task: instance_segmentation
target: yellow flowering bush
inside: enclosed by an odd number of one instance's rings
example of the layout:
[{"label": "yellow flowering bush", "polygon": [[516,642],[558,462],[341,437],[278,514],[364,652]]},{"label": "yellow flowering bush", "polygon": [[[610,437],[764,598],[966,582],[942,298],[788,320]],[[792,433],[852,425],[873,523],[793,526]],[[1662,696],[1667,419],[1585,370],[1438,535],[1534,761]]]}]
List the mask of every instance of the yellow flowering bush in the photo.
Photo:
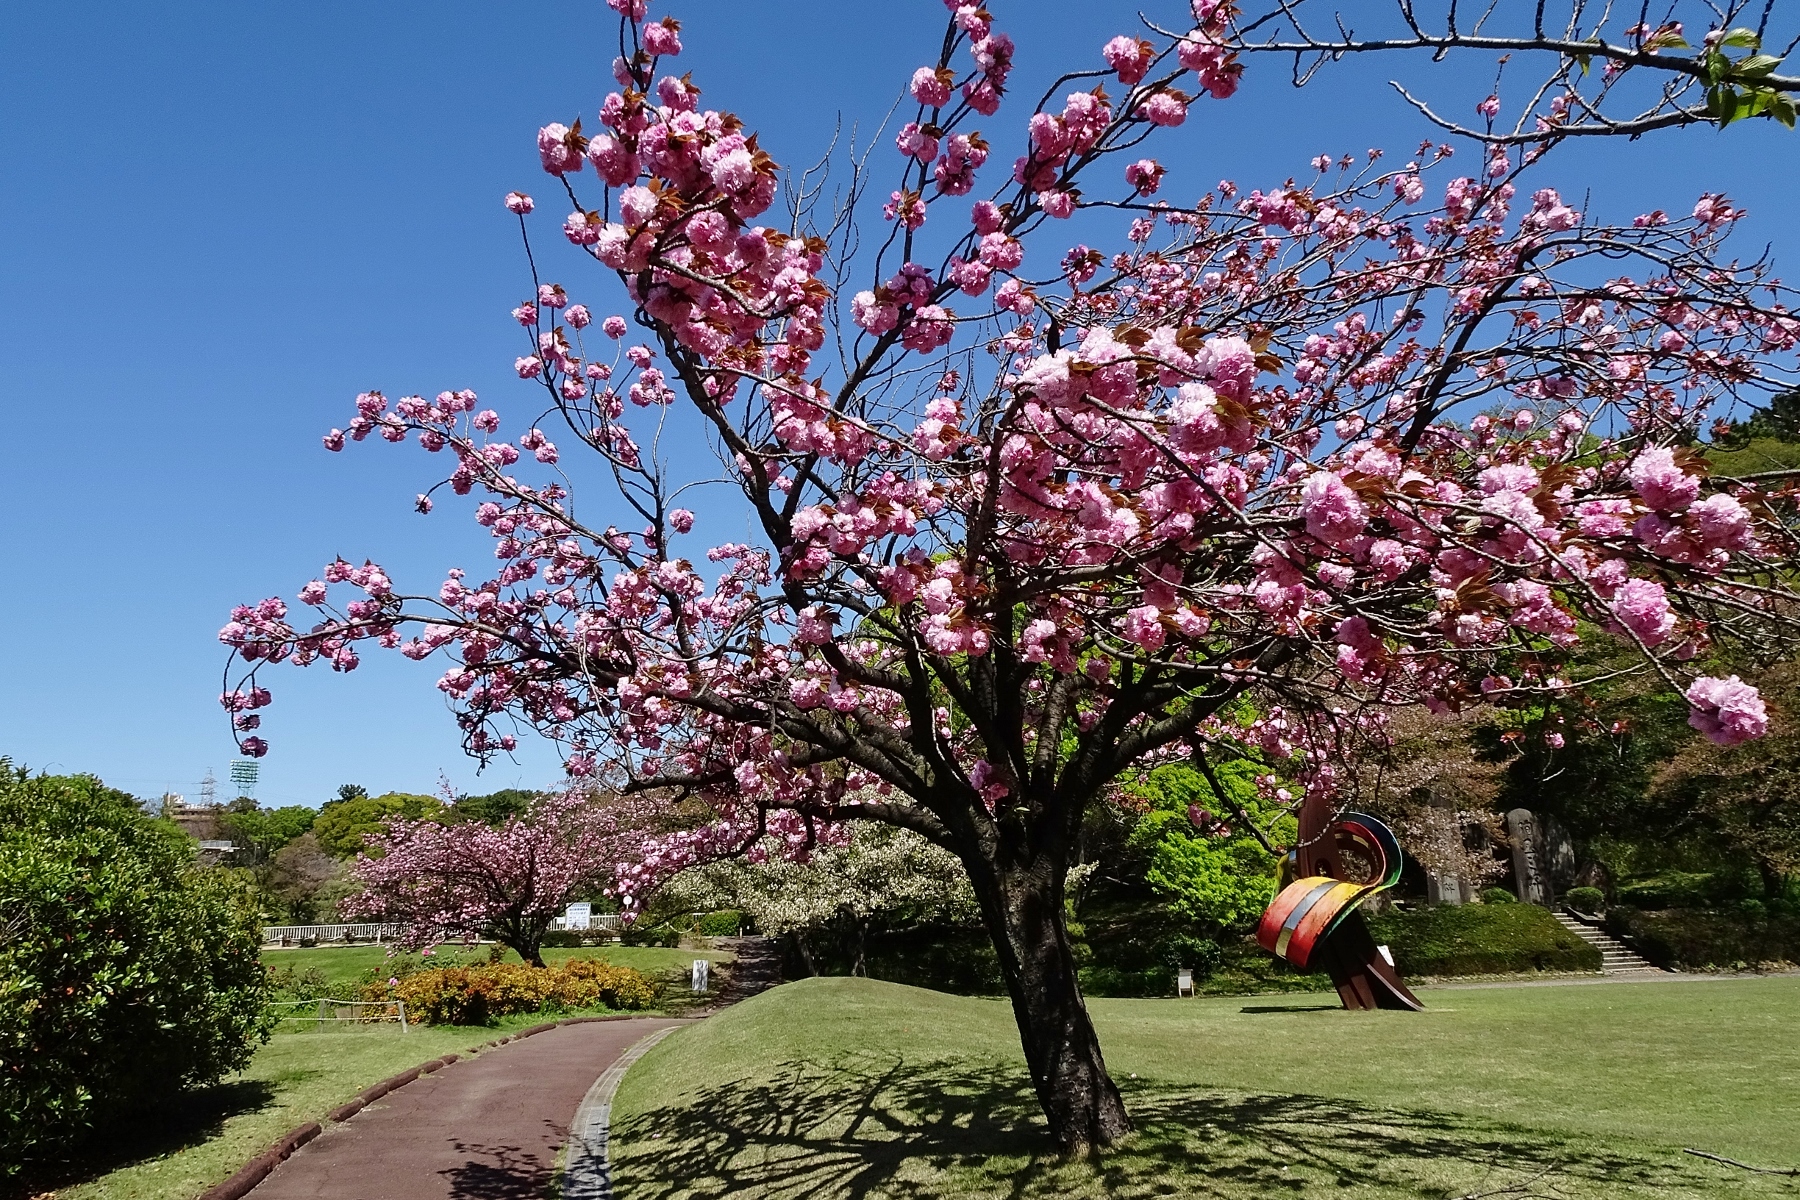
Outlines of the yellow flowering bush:
[{"label": "yellow flowering bush", "polygon": [[623,1011],[649,1007],[657,997],[656,983],[639,971],[598,960],[575,959],[555,967],[535,968],[521,964],[488,964],[419,970],[393,982],[374,983],[365,988],[364,999],[403,1001],[409,1019],[431,1024],[479,1025],[491,1022],[496,1017],[521,1013],[568,1011],[602,1006]]}]

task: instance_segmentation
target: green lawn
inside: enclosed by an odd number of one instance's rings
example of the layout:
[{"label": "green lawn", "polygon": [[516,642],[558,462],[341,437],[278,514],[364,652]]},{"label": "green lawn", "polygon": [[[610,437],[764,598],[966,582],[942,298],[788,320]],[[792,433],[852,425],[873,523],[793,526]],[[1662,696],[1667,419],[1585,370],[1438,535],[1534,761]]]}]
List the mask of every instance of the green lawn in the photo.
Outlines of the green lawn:
[{"label": "green lawn", "polygon": [[1091,1161],[1060,1162],[1047,1148],[1007,1005],[854,978],[800,981],[751,1000],[665,1040],[628,1074],[614,1108],[615,1177],[622,1200],[710,1197],[772,1198],[1141,1196],[1427,1198],[1459,1197],[1531,1182],[1523,1197],[1793,1197],[1794,1182],[1710,1164],[1679,1153],[1687,1145],[1766,1165],[1799,1165],[1800,979],[1428,991],[1426,1013],[1344,1013],[1317,996],[1092,1002],[1107,1057],[1140,1130],[1127,1144]]},{"label": "green lawn", "polygon": [[[388,947],[372,945],[264,950],[262,957],[264,964],[273,968],[292,967],[297,975],[315,967],[323,972],[337,999],[353,998],[342,990],[355,983],[365,972],[387,961]],[[694,959],[707,957],[716,963],[731,961],[728,952],[613,945],[576,948],[546,948],[542,953],[546,962],[553,965],[574,957],[603,959],[616,965],[631,967],[654,977],[686,976]],[[471,961],[487,962],[488,946],[468,948],[454,945],[439,947],[437,953]],[[519,956],[508,950],[503,961],[520,962]]]}]

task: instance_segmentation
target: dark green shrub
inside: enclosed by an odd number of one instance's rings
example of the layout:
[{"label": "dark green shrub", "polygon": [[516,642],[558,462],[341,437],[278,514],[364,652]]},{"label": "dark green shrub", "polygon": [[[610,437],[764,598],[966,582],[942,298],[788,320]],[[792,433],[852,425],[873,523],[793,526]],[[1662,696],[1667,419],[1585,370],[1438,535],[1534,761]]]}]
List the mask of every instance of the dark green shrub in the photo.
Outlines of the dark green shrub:
[{"label": "dark green shrub", "polygon": [[1510,890],[1503,887],[1494,886],[1484,889],[1480,894],[1480,898],[1484,904],[1494,905],[1519,903],[1518,899]]},{"label": "dark green shrub", "polygon": [[[976,995],[1005,995],[994,946],[984,930],[941,925],[920,925],[902,929],[870,932],[864,943],[864,972],[871,978],[959,994]],[[853,967],[850,949],[830,940],[809,937],[803,955],[796,935],[789,935],[789,977],[808,971],[804,960],[810,956],[812,970],[821,974],[848,974]]]},{"label": "dark green shrub", "polygon": [[699,935],[712,937],[736,936],[740,933],[743,923],[742,913],[736,910],[724,910],[706,914],[700,918],[695,930]]},{"label": "dark green shrub", "polygon": [[264,1008],[269,986],[259,959],[260,917],[252,895],[232,874],[195,868],[193,844],[173,826],[147,818],[130,797],[88,777],[30,777],[0,759],[0,1070],[0,1173],[64,1153],[97,1124],[216,1081],[245,1065],[271,1027]]},{"label": "dark green shrub", "polygon": [[1703,908],[1712,906],[1738,888],[1738,880],[1713,872],[1692,872],[1671,870],[1655,876],[1620,885],[1615,891],[1614,899],[1618,902],[1642,909],[1658,910],[1672,908]]},{"label": "dark green shrub", "polygon": [[1600,889],[1592,887],[1577,887],[1569,890],[1564,897],[1566,903],[1578,912],[1592,914],[1601,912],[1605,906],[1605,895]]},{"label": "dark green shrub", "polygon": [[1628,939],[1633,948],[1654,964],[1671,969],[1733,968],[1738,964],[1800,962],[1800,918],[1774,914],[1752,915],[1735,908],[1707,910],[1681,909],[1647,912],[1629,906],[1615,905],[1608,911],[1605,929],[1614,936]]},{"label": "dark green shrub", "polygon": [[1584,971],[1600,969],[1600,951],[1559,924],[1548,910],[1532,904],[1433,906],[1414,910],[1389,912],[1369,919],[1370,930],[1377,942],[1388,944],[1398,970],[1407,975],[1459,975],[1500,974],[1530,971]]},{"label": "dark green shrub", "polygon": [[679,945],[681,934],[680,930],[668,923],[650,924],[632,923],[621,930],[620,939],[623,944],[635,946],[656,946],[668,948]]},{"label": "dark green shrub", "polygon": [[1221,948],[1215,940],[1179,933],[1163,939],[1158,948],[1163,966],[1171,972],[1183,967],[1191,968],[1196,980],[1207,978],[1217,970],[1222,958]]},{"label": "dark green shrub", "polygon": [[270,1000],[296,1001],[321,998],[330,996],[328,976],[317,965],[299,973],[291,966],[267,968],[267,975]]},{"label": "dark green shrub", "polygon": [[569,930],[552,930],[545,933],[542,938],[540,944],[542,948],[571,948],[580,947],[583,943],[583,936],[579,931]]}]

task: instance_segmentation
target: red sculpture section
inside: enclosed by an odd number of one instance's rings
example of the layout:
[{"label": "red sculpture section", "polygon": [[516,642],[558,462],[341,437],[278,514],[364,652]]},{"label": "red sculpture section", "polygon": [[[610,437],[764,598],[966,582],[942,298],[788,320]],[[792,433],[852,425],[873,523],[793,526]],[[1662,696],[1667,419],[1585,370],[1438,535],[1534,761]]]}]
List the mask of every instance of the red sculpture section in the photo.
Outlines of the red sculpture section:
[{"label": "red sculpture section", "polygon": [[1301,968],[1328,972],[1346,1009],[1420,1009],[1424,1008],[1376,946],[1358,907],[1365,898],[1398,882],[1403,858],[1396,838],[1382,822],[1364,814],[1345,811],[1334,818],[1324,797],[1307,797],[1300,814],[1298,844],[1287,863],[1286,882],[1261,919],[1255,936],[1265,950]]}]

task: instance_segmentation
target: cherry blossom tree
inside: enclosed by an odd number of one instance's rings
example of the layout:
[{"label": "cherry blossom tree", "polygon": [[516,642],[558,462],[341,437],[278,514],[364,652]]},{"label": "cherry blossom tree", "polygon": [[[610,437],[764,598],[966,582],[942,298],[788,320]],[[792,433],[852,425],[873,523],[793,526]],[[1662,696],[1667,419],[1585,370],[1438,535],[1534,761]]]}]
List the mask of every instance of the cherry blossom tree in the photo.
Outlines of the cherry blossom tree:
[{"label": "cherry blossom tree", "polygon": [[419,949],[447,936],[492,935],[532,966],[544,967],[540,946],[550,923],[571,899],[598,891],[612,883],[616,863],[635,857],[646,838],[645,819],[653,805],[649,801],[600,797],[586,787],[540,796],[523,815],[509,817],[498,827],[479,822],[444,823],[430,819],[393,819],[351,867],[358,890],[344,901],[344,910],[355,918],[404,922],[403,943]]},{"label": "cherry blossom tree", "polygon": [[[894,150],[838,162],[838,188],[783,174],[739,117],[702,106],[695,84],[669,66],[691,32],[636,0],[612,0],[621,52],[595,124],[546,124],[536,137],[543,167],[572,206],[558,233],[597,270],[588,284],[551,283],[524,192],[505,197],[532,249],[517,375],[543,390],[510,427],[472,392],[357,397],[355,416],[325,442],[413,439],[445,460],[440,487],[473,499],[499,564],[491,579],[453,569],[435,594],[403,593],[378,564],[335,561],[300,591],[302,621],[277,597],[236,609],[221,635],[244,668],[224,693],[245,753],[258,754],[269,663],[355,668],[367,643],[449,663],[439,682],[475,756],[509,752],[524,731],[556,740],[572,778],[703,803],[710,817],[621,859],[616,886],[628,906],[679,869],[772,840],[801,857],[858,817],[907,828],[961,859],[993,938],[1035,1087],[1055,1139],[1070,1151],[1110,1143],[1130,1128],[1078,990],[1063,901],[1084,812],[1155,763],[1263,755],[1271,804],[1339,793],[1396,704],[1448,709],[1566,687],[1556,665],[1587,621],[1621,630],[1651,670],[1687,690],[1696,723],[1722,744],[1758,736],[1767,720],[1756,691],[1734,678],[1688,678],[1684,664],[1717,640],[1776,637],[1792,614],[1789,475],[1711,482],[1694,443],[1712,417],[1785,385],[1800,329],[1766,263],[1727,254],[1736,207],[1708,194],[1688,213],[1603,222],[1523,177],[1531,151],[1498,143],[1459,173],[1448,148],[1313,161],[1308,174],[1262,191],[1224,181],[1193,200],[1164,197],[1165,166],[1148,152],[1237,88],[1227,6],[1199,0],[1181,33],[1121,33],[1057,83],[1024,119],[997,127],[1016,48],[985,8],[954,5],[935,56],[914,72]],[[703,523],[660,453],[664,435],[714,447],[748,541],[693,541]],[[579,510],[559,439],[600,470]],[[631,315],[598,316],[602,282],[617,282]],[[1018,138],[1010,169],[988,165],[1004,127]]]}]

